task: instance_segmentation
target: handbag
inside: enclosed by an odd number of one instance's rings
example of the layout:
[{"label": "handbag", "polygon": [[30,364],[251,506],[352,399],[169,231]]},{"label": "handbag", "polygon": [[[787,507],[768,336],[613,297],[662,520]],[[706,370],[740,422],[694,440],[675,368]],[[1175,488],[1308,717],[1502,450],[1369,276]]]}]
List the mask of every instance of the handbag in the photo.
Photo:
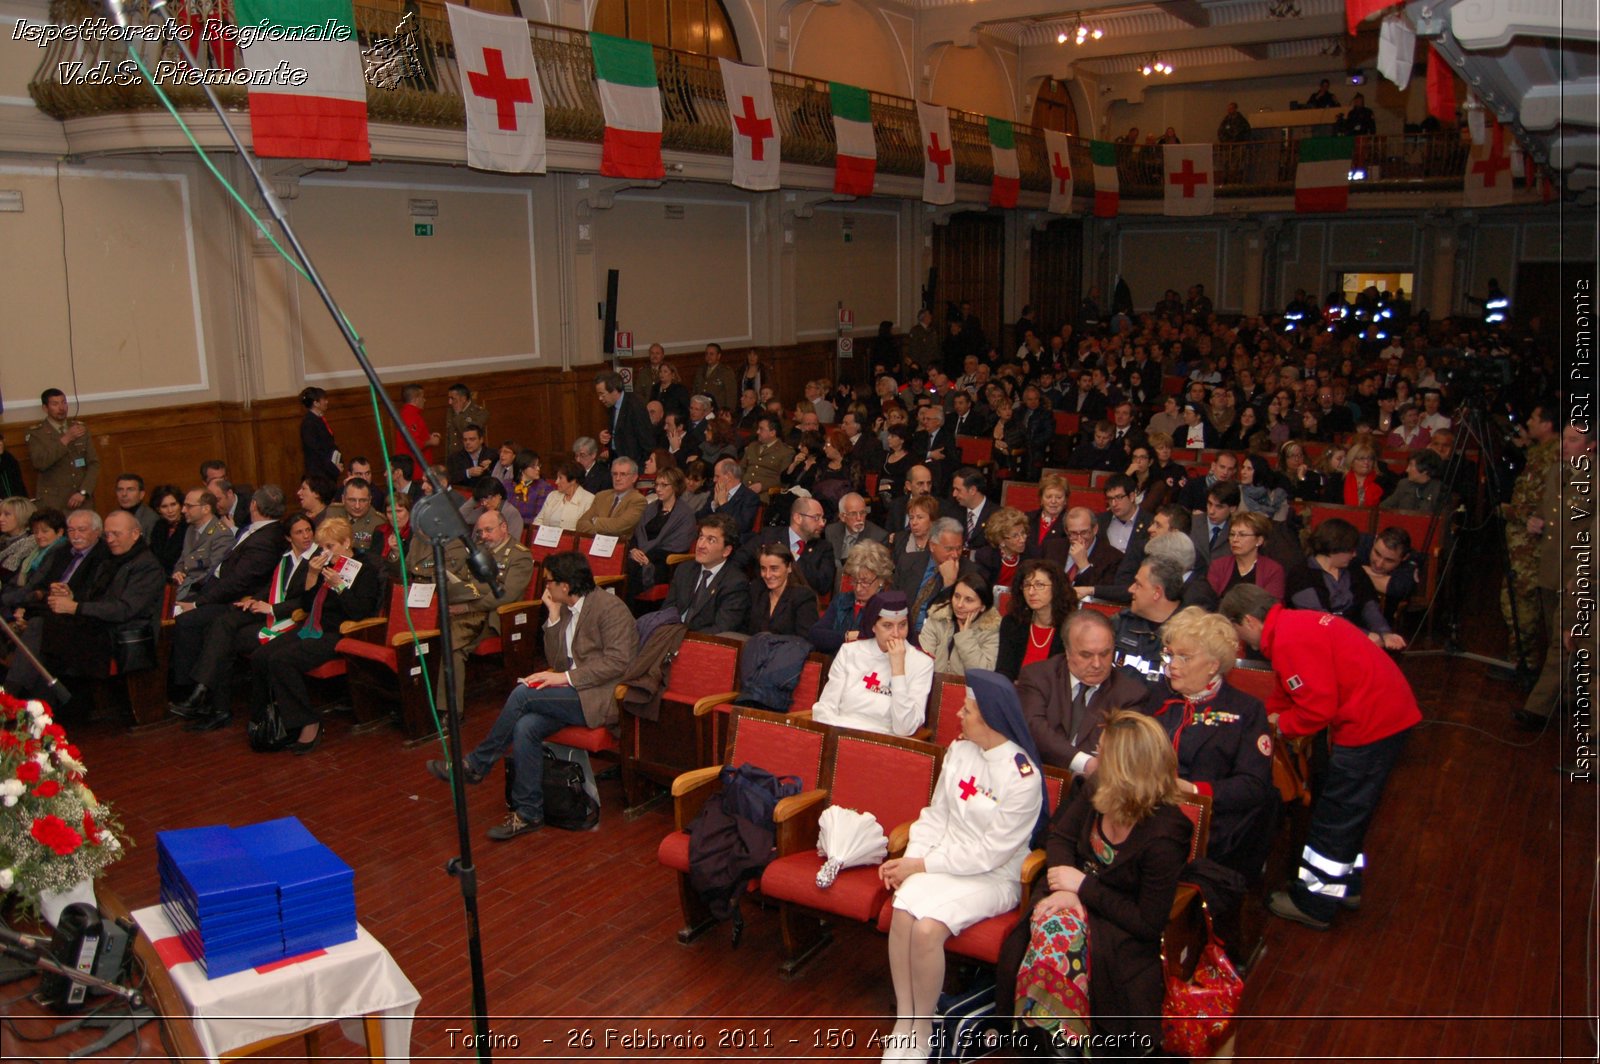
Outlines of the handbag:
[{"label": "handbag", "polygon": [[114,658],[120,675],[153,669],[158,665],[154,624],[149,619],[127,623],[117,628],[114,635]]},{"label": "handbag", "polygon": [[257,752],[271,753],[284,749],[290,742],[287,729],[278,713],[276,702],[270,702],[259,715],[253,714],[246,727],[247,740],[251,749]]},{"label": "handbag", "polygon": [[1200,903],[1206,926],[1207,940],[1191,978],[1185,981],[1168,971],[1162,1011],[1163,1048],[1168,1052],[1190,1059],[1205,1059],[1213,1056],[1232,1034],[1243,991],[1243,979],[1227,956],[1213,928],[1209,909],[1201,897]]}]

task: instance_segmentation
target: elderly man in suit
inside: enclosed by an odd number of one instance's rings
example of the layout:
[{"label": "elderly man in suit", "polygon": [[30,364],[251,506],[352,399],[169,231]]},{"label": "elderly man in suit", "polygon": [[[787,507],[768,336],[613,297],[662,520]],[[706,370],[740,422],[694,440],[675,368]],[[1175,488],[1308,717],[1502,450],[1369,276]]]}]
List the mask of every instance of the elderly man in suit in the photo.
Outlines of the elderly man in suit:
[{"label": "elderly man in suit", "polygon": [[674,573],[669,594],[662,607],[677,612],[682,621],[691,631],[711,634],[741,630],[749,610],[750,596],[748,582],[743,571],[728,562],[739,540],[739,530],[727,514],[710,514],[699,519],[693,563],[679,565]]},{"label": "elderly man in suit", "polygon": [[[152,657],[164,582],[163,568],[144,542],[135,516],[116,510],[103,521],[104,560],[89,575],[87,584],[76,589],[69,581],[51,584],[43,614],[23,632],[23,639],[51,672],[66,675],[105,677],[109,665],[116,660],[118,634],[131,627],[143,625],[149,636]],[[42,679],[21,654],[16,654],[6,680],[7,690],[15,695],[51,698],[57,692],[46,689]]]},{"label": "elderly man in suit", "polygon": [[[1057,557],[1074,587],[1094,587],[1097,583],[1107,582],[1114,578],[1123,556],[1100,532],[1094,512],[1089,507],[1077,506],[1068,510],[1065,520],[1067,536],[1065,542],[1065,557]],[[1056,546],[1060,541],[1054,541],[1044,550],[1047,557],[1055,556],[1060,550]]]},{"label": "elderly man in suit", "polygon": [[635,488],[640,474],[638,464],[630,457],[623,456],[613,460],[609,472],[612,486],[596,494],[588,509],[578,520],[576,530],[579,535],[608,535],[617,536],[625,540],[632,536],[646,508],[646,498]]},{"label": "elderly man in suit", "polygon": [[761,505],[761,498],[756,492],[741,485],[741,466],[730,457],[717,462],[713,474],[713,485],[698,515],[704,517],[716,514],[725,514],[733,520],[734,534],[730,542],[737,546],[740,537],[754,528],[757,514]]},{"label": "elderly man in suit", "polygon": [[1145,683],[1125,672],[1112,669],[1115,639],[1112,623],[1103,614],[1088,609],[1071,612],[1065,625],[1066,653],[1023,668],[1016,683],[1024,718],[1046,764],[1066,768],[1081,776],[1094,773],[1101,728],[1107,714],[1113,709],[1141,706],[1146,694]]},{"label": "elderly man in suit", "polygon": [[[597,588],[586,558],[575,552],[562,552],[547,558],[544,567],[547,578],[542,599],[548,615],[544,630],[545,656],[550,668],[521,678],[484,740],[455,766],[467,783],[480,783],[510,746],[515,770],[507,819],[487,831],[490,840],[505,841],[539,830],[543,825],[542,775],[544,739],[569,726],[596,728],[614,724],[618,715],[613,689],[639,648],[633,615],[620,599]],[[442,760],[428,761],[427,770],[438,779],[449,781],[451,766]]]},{"label": "elderly man in suit", "polygon": [[636,393],[625,393],[622,376],[615,372],[605,372],[595,377],[595,392],[602,406],[606,408],[608,424],[599,434],[599,441],[608,451],[613,460],[624,455],[641,466],[653,446],[654,430],[643,402]]},{"label": "elderly man in suit", "polygon": [[823,536],[830,546],[835,558],[841,565],[851,550],[857,543],[867,541],[887,545],[888,535],[886,530],[870,520],[868,503],[862,495],[853,492],[845,495],[839,501],[838,518],[824,529]]}]

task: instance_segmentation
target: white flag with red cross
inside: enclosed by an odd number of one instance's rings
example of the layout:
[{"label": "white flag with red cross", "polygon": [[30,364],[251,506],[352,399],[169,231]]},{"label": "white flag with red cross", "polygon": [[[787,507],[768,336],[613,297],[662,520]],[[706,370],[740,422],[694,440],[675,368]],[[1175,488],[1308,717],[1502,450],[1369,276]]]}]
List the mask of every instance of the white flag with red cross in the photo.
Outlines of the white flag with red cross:
[{"label": "white flag with red cross", "polygon": [[522,18],[488,14],[452,4],[446,6],[456,53],[460,83],[466,111],[468,165],[474,168],[505,172],[546,173],[546,135],[544,107],[527,22]]},{"label": "white flag with red cross", "polygon": [[924,160],[923,201],[933,204],[946,205],[955,203],[956,166],[950,134],[949,112],[945,107],[919,102],[917,104]]},{"label": "white flag with red cross", "polygon": [[1164,213],[1168,215],[1189,216],[1212,214],[1214,209],[1215,175],[1212,157],[1212,144],[1170,144],[1163,146],[1165,177]]},{"label": "white flag with red cross", "polygon": [[1513,190],[1514,162],[1511,149],[1515,140],[1506,136],[1505,127],[1496,122],[1482,143],[1471,144],[1465,170],[1463,192],[1463,205],[1469,207],[1496,206],[1511,203]]},{"label": "white flag with red cross", "polygon": [[773,103],[770,74],[767,68],[745,65],[725,59],[719,59],[732,126],[733,185],[750,190],[773,190],[779,188],[780,136]]},{"label": "white flag with red cross", "polygon": [[1046,163],[1049,173],[1050,186],[1048,209],[1051,213],[1068,214],[1072,211],[1073,179],[1069,151],[1070,141],[1065,133],[1052,130],[1045,130]]}]

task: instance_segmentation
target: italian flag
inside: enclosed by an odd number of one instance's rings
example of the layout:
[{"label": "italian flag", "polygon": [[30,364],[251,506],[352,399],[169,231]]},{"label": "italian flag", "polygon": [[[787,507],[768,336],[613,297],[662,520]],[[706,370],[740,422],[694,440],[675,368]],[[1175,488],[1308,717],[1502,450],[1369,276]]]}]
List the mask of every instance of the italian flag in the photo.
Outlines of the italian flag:
[{"label": "italian flag", "polygon": [[661,152],[662,110],[652,45],[591,32],[590,37],[598,87],[605,119],[601,168],[602,175],[629,178],[658,179],[664,177],[664,165]]},{"label": "italian flag", "polygon": [[1116,151],[1114,143],[1099,141],[1090,141],[1090,149],[1095,192],[1094,211],[1095,217],[1114,217],[1118,214],[1120,198]]},{"label": "italian flag", "polygon": [[1354,139],[1349,137],[1311,137],[1299,141],[1295,186],[1295,208],[1301,213],[1342,212],[1348,209],[1349,183],[1348,179],[1354,153]]},{"label": "italian flag", "polygon": [[830,85],[830,96],[836,143],[835,193],[869,197],[873,193],[876,165],[876,151],[871,119],[869,95],[864,89],[832,81]]},{"label": "italian flag", "polygon": [[[254,152],[261,157],[325,159],[359,162],[370,161],[365,83],[351,0],[236,0],[238,25],[266,25],[282,31],[278,40],[257,39],[239,51],[241,68],[265,72],[280,68],[305,71],[308,75],[303,85],[252,85],[248,92]],[[332,23],[334,34],[325,32]]]},{"label": "italian flag", "polygon": [[990,203],[995,206],[1013,207],[1017,205],[1020,188],[1020,176],[1012,122],[993,117],[987,117],[987,125],[992,157],[993,173]]}]

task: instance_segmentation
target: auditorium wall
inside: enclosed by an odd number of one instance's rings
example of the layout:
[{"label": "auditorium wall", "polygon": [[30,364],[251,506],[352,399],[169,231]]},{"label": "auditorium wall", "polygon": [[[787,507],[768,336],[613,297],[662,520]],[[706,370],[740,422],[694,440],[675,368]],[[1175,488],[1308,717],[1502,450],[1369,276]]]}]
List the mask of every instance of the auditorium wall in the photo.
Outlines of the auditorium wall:
[{"label": "auditorium wall", "polygon": [[1017,119],[1018,88],[1016,84],[1016,54],[1014,49],[1001,50],[985,39],[973,48],[941,47],[932,61],[933,75],[927,98],[946,107],[1012,120]]},{"label": "auditorium wall", "polygon": [[884,93],[905,96],[914,95],[910,72],[914,36],[912,23],[889,8],[880,11],[857,0],[841,0],[833,5],[800,4],[789,18],[789,69],[797,74],[825,80],[834,80]]}]

